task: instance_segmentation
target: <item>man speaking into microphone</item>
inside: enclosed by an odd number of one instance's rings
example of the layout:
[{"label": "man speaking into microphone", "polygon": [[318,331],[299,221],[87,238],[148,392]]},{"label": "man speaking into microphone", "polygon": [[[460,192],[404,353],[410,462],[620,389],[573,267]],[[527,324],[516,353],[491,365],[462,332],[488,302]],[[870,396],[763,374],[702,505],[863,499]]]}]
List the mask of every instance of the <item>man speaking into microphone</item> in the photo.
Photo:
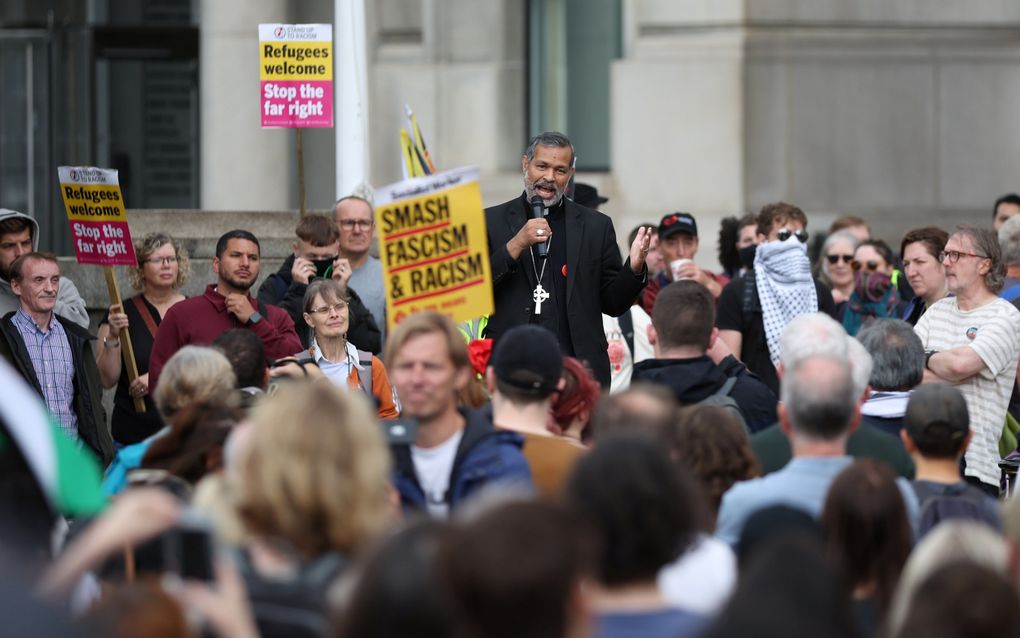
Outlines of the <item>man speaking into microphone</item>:
[{"label": "man speaking into microphone", "polygon": [[531,139],[521,161],[525,187],[522,196],[485,210],[492,275],[495,311],[488,321],[485,335],[496,341],[513,326],[530,323],[544,326],[556,335],[564,353],[587,362],[603,387],[610,386],[610,369],[602,313],[617,317],[629,309],[647,282],[646,260],[652,229],[642,228],[631,245],[627,262],[622,265],[612,220],[602,213],[579,205],[563,196],[574,171],[575,152],[569,138],[557,132],[545,132]]}]

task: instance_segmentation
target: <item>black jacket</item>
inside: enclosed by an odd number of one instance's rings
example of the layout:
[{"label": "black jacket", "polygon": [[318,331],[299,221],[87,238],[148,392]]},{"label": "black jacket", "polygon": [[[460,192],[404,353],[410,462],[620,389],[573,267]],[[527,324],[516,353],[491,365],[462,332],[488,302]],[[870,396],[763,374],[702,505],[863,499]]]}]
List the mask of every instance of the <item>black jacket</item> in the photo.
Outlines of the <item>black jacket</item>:
[{"label": "black jacket", "polygon": [[718,391],[730,376],[736,376],[737,380],[730,394],[743,415],[749,430],[755,432],[768,427],[776,422],[777,398],[767,386],[732,356],[727,356],[718,366],[707,356],[684,359],[650,359],[635,364],[631,382],[643,381],[665,386],[671,390],[679,403],[689,405],[704,400]]},{"label": "black jacket", "polygon": [[[91,343],[93,337],[77,324],[59,315],[55,315],[66,333],[72,354],[74,369],[74,396],[73,405],[78,422],[78,429],[81,439],[97,456],[105,467],[113,458],[115,451],[113,440],[102,403],[102,390],[94,352]],[[18,329],[13,323],[14,311],[3,317],[0,327],[4,343],[3,354],[42,398],[43,392],[25,343]]]},{"label": "black jacket", "polygon": [[878,416],[861,414],[861,425],[872,427],[887,434],[894,436],[899,436],[900,431],[905,428],[904,416],[887,418]]},{"label": "black jacket", "polygon": [[[293,281],[291,272],[295,258],[292,254],[283,263],[277,272],[268,276],[258,290],[257,299],[264,303],[277,306],[285,310],[292,317],[299,339],[304,347],[310,347],[310,335],[308,326],[303,317],[303,299],[308,285]],[[349,306],[349,328],[347,339],[359,349],[379,355],[382,345],[381,332],[370,312],[353,289],[348,286]]]},{"label": "black jacket", "polygon": [[[635,274],[630,268],[629,262],[622,264],[612,219],[602,213],[587,208],[565,199],[566,249],[566,315],[569,323],[571,342],[576,357],[589,363],[595,376],[605,388],[610,385],[610,369],[602,313],[617,317],[629,310],[647,281],[647,269],[643,267],[641,273]],[[533,322],[533,291],[538,283],[530,264],[522,265],[527,252],[515,261],[508,253],[505,245],[529,219],[525,201],[522,196],[485,210],[495,310],[488,320],[486,336],[496,341],[512,327]]]}]

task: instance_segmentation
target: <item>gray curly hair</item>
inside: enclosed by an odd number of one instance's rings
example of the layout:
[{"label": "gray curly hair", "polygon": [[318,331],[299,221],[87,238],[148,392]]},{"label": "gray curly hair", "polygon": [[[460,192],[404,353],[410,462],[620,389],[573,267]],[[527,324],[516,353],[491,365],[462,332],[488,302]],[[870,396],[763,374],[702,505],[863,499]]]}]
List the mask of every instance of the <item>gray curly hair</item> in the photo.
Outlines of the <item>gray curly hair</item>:
[{"label": "gray curly hair", "polygon": [[968,225],[961,225],[956,227],[953,236],[965,236],[970,238],[976,253],[991,261],[991,265],[985,276],[985,284],[991,292],[998,293],[1003,287],[1007,269],[1002,257],[1002,253],[996,233],[992,230]]},{"label": "gray curly hair", "polygon": [[180,241],[165,233],[159,232],[153,232],[144,236],[141,241],[136,241],[134,246],[138,265],[134,267],[128,267],[126,273],[129,284],[136,290],[143,291],[145,283],[143,273],[144,264],[156,250],[167,244],[173,245],[178,263],[178,273],[173,285],[175,289],[181,288],[191,276],[191,266],[188,253]]}]

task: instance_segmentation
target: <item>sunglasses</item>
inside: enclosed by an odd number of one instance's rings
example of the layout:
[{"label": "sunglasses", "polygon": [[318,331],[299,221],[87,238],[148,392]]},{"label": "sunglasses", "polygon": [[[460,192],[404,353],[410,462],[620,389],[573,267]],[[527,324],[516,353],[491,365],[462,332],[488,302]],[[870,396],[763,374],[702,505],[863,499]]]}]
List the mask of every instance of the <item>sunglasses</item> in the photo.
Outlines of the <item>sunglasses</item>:
[{"label": "sunglasses", "polygon": [[841,261],[845,263],[852,263],[853,259],[853,255],[841,254],[832,254],[826,256],[829,264],[834,265]]},{"label": "sunglasses", "polygon": [[854,260],[850,262],[853,270],[858,271],[864,268],[869,271],[874,272],[878,270],[880,263],[874,260],[870,260],[866,262],[862,262]]},{"label": "sunglasses", "polygon": [[792,235],[796,237],[800,243],[807,243],[809,235],[806,230],[791,231],[787,228],[783,228],[778,231],[777,235],[778,241],[786,241]]}]

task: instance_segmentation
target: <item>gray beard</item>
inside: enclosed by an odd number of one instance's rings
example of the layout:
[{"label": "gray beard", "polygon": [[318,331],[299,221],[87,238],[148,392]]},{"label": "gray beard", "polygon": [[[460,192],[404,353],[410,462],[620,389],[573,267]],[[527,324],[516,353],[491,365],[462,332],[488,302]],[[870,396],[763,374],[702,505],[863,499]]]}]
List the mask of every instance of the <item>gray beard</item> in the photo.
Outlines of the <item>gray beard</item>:
[{"label": "gray beard", "polygon": [[[546,208],[551,208],[558,205],[564,196],[564,193],[558,193],[554,200],[548,202],[543,199],[543,206]],[[528,202],[530,203],[532,199],[536,196],[534,189],[526,184],[525,189]]]}]

